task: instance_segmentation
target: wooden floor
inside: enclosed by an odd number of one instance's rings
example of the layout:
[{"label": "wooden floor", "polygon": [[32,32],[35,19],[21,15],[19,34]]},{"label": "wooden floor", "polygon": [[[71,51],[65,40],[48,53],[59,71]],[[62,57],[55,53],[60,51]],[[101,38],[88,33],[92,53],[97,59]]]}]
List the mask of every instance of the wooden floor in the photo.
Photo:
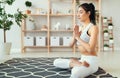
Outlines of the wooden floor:
[{"label": "wooden floor", "polygon": [[[114,76],[120,78],[120,52],[100,52],[99,54],[98,52],[99,62],[100,67],[101,67],[108,72]],[[12,58],[17,58],[18,57],[22,58],[29,57],[80,57],[80,53],[78,52],[74,53],[70,52],[53,52],[49,53],[45,52],[28,52],[24,53],[23,54],[21,53],[13,53],[9,55],[5,56],[0,56],[1,60],[0,58],[0,62],[3,62]]]}]

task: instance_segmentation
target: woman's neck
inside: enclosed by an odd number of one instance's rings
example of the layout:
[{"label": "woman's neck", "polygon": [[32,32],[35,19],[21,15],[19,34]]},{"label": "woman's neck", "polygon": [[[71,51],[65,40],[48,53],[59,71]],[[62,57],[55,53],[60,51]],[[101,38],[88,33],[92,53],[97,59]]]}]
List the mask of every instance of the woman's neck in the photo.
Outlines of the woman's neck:
[{"label": "woman's neck", "polygon": [[87,19],[84,23],[83,21],[83,26],[86,27],[90,22],[89,18],[88,21]]}]

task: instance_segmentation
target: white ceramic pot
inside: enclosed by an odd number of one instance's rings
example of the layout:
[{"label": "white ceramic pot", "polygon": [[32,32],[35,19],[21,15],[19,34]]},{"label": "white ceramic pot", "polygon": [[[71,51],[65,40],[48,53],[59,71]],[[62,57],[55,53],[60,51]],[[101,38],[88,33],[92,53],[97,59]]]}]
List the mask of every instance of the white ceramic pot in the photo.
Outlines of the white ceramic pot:
[{"label": "white ceramic pot", "polygon": [[9,55],[10,53],[12,43],[0,43],[0,56],[5,55]]},{"label": "white ceramic pot", "polygon": [[113,29],[113,26],[108,26],[108,29]]},{"label": "white ceramic pot", "polygon": [[113,43],[114,41],[113,40],[109,40],[109,43]]},{"label": "white ceramic pot", "polygon": [[107,37],[108,35],[108,33],[104,33],[104,36]]},{"label": "white ceramic pot", "polygon": [[103,19],[103,23],[106,23],[107,21],[107,19]]},{"label": "white ceramic pot", "polygon": [[109,47],[104,47],[104,49],[105,51],[109,49]]}]

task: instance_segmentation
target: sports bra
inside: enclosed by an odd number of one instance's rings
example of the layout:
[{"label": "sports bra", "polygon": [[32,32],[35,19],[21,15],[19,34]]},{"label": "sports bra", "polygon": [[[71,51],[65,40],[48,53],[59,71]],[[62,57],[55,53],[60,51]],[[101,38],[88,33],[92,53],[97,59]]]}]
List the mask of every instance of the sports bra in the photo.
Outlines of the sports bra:
[{"label": "sports bra", "polygon": [[[82,32],[80,36],[81,39],[86,42],[89,42],[90,38],[90,37],[87,32],[88,32],[88,31],[90,28],[91,27],[94,25],[91,23],[89,23],[87,27],[86,25],[86,27]],[[77,45],[81,45],[80,44],[77,40]]]}]

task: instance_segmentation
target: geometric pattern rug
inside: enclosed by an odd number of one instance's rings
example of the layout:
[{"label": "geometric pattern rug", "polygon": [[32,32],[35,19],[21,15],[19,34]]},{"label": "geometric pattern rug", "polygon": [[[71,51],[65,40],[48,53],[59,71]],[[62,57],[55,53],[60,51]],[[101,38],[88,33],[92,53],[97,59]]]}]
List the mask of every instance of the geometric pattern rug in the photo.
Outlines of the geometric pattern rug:
[{"label": "geometric pattern rug", "polygon": [[[60,69],[53,66],[53,60],[57,58],[49,58],[41,57],[39,58],[14,58],[5,62],[0,64],[0,78],[69,78],[70,76],[70,69]],[[118,77],[113,77],[113,76],[106,72],[101,68],[99,66],[99,70],[97,72],[92,74],[85,78],[116,78]]]}]

